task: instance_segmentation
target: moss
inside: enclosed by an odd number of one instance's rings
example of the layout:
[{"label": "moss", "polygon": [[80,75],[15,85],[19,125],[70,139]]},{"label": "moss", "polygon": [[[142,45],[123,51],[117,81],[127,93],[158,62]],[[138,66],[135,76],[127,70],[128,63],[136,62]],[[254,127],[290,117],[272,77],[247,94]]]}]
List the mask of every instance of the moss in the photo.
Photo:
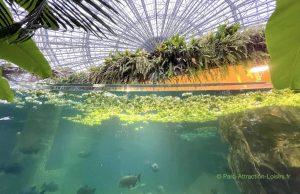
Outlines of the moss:
[{"label": "moss", "polygon": [[289,90],[282,90],[280,91],[274,90],[267,92],[253,92],[232,96],[190,95],[183,94],[181,98],[169,96],[163,97],[155,95],[141,96],[136,96],[130,99],[126,95],[122,96],[118,96],[110,95],[106,92],[92,92],[81,94],[72,94],[59,92],[41,91],[18,91],[18,97],[15,102],[16,106],[23,106],[25,102],[38,106],[42,104],[52,104],[58,106],[67,106],[79,111],[77,115],[64,118],[71,121],[87,125],[97,125],[106,120],[112,117],[117,117],[128,123],[153,121],[158,122],[203,122],[215,120],[219,117],[234,113],[241,112],[246,110],[276,105],[281,106],[291,106],[300,107],[300,94]]}]

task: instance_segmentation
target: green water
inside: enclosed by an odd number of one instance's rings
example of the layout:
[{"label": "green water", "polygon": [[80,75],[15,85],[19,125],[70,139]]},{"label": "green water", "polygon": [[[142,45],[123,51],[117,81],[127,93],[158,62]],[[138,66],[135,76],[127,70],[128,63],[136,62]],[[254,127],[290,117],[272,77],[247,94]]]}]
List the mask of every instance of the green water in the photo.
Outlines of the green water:
[{"label": "green water", "polygon": [[[62,194],[76,194],[78,189],[86,185],[96,189],[95,194],[221,194],[240,194],[233,180],[217,180],[217,174],[230,173],[226,159],[228,148],[221,140],[217,132],[217,122],[201,123],[172,123],[142,122],[128,125],[117,118],[112,118],[92,127],[74,123],[63,118],[74,113],[74,110],[67,107],[57,107],[53,105],[35,105],[27,104],[22,108],[17,108],[13,105],[5,104],[0,104],[0,118],[9,117],[9,119],[0,120],[0,167],[16,164],[19,168],[14,172],[0,172],[0,194],[18,194],[33,186],[39,191],[43,184],[53,182],[58,188],[54,191],[45,193]],[[141,173],[141,181],[136,184],[134,188],[119,188],[119,180],[126,175],[137,175]],[[154,171],[150,166],[154,163],[158,164],[158,171]],[[32,192],[27,194],[37,194]]]}]

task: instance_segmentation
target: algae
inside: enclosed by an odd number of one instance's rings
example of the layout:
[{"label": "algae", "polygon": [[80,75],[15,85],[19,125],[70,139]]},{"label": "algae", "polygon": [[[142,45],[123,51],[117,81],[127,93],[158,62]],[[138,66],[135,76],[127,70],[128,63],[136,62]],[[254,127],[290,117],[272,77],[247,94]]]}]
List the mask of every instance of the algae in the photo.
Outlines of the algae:
[{"label": "algae", "polygon": [[95,92],[95,91],[77,94],[72,93],[56,92],[45,90],[34,90],[32,91],[17,91],[17,97],[14,103],[18,107],[22,107],[25,103],[33,106],[39,106],[43,104],[51,104],[57,106],[64,106],[76,110],[74,114],[64,118],[77,123],[91,126],[98,125],[112,117],[118,117],[120,120],[130,124],[137,122],[169,122],[173,123],[188,122],[204,122],[216,120],[219,116],[225,116],[232,113],[242,112],[247,110],[275,105],[280,106],[291,106],[300,107],[300,94],[289,90],[275,90],[263,92],[250,92],[237,95],[216,96],[214,95],[198,95],[184,94],[180,97],[168,96],[163,97],[156,95],[139,96],[129,97],[126,95],[121,96],[113,95],[108,95],[108,92]]}]

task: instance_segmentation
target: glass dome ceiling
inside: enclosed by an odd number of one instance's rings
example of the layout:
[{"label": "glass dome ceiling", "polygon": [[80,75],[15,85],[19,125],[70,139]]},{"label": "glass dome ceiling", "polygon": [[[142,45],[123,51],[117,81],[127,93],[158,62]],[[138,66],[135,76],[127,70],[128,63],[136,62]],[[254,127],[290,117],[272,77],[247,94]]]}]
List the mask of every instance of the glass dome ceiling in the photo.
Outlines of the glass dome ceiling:
[{"label": "glass dome ceiling", "polygon": [[111,13],[111,16],[117,24],[109,23],[115,34],[113,34],[103,27],[101,27],[107,36],[101,39],[80,29],[76,29],[71,32],[54,31],[41,29],[37,31],[34,38],[40,48],[54,69],[58,67],[66,67],[76,71],[85,69],[90,66],[101,64],[103,58],[107,57],[110,52],[127,50],[135,50],[138,48],[143,48],[148,51],[152,51],[156,43],[161,42],[178,33],[184,35],[188,38],[203,34],[214,29],[221,24],[226,23],[240,23],[242,27],[265,24],[267,20],[275,9],[275,0],[125,0],[120,2],[107,0],[108,3],[117,10],[118,14]]}]

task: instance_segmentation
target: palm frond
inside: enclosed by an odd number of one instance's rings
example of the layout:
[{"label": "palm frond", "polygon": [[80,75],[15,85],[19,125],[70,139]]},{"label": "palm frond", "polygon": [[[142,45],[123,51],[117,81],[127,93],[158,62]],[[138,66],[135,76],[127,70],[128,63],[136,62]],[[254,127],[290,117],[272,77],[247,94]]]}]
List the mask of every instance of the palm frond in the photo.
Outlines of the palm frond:
[{"label": "palm frond", "polygon": [[5,9],[1,9],[4,4],[2,0],[0,2],[0,38],[2,37],[11,36],[18,32],[18,36],[15,41],[17,42],[26,40],[34,34],[37,29],[44,28],[55,30],[61,29],[62,30],[72,30],[75,28],[81,28],[87,32],[92,33],[98,37],[103,37],[107,33],[114,33],[110,25],[111,24],[115,23],[110,15],[118,13],[110,4],[103,0],[4,0],[9,6],[14,14],[20,13],[20,10],[25,9],[27,13],[25,17],[20,21],[11,23],[12,19],[9,13],[5,13]]}]

